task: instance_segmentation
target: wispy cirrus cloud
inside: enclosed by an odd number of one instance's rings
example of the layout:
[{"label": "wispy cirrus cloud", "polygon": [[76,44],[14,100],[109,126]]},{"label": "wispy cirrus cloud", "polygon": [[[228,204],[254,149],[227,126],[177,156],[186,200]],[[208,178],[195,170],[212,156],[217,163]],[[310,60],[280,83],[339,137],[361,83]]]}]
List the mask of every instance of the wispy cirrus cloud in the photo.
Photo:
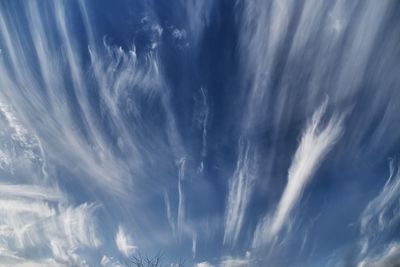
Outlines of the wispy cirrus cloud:
[{"label": "wispy cirrus cloud", "polygon": [[[390,170],[389,177],[377,196],[370,200],[362,213],[360,217],[360,239],[359,266],[394,266],[400,263],[400,247],[395,236],[391,233],[399,226],[400,216],[396,211],[400,208],[398,200],[400,196],[400,175],[398,163],[395,159],[391,159],[389,169]],[[383,251],[382,242],[388,243],[386,247]]]},{"label": "wispy cirrus cloud", "polygon": [[214,265],[212,265],[208,262],[201,262],[196,264],[195,263],[195,267],[211,267]]},{"label": "wispy cirrus cloud", "polygon": [[379,254],[372,256],[367,257],[363,259],[358,263],[357,267],[395,267],[400,265],[400,244],[395,242],[386,246]]},{"label": "wispy cirrus cloud", "polygon": [[257,246],[272,240],[275,236],[279,234],[283,227],[286,225],[292,211],[299,201],[304,190],[313,176],[315,172],[322,163],[327,154],[337,142],[343,132],[343,116],[339,116],[335,114],[324,124],[323,119],[326,112],[328,102],[326,100],[319,109],[316,110],[301,136],[300,142],[293,157],[291,165],[288,172],[288,181],[277,206],[275,211],[271,217],[265,217],[262,222],[258,225],[254,235],[253,245]]},{"label": "wispy cirrus cloud", "polygon": [[245,219],[246,210],[251,197],[253,182],[254,179],[252,171],[252,165],[254,160],[252,151],[250,151],[250,145],[243,140],[239,145],[239,153],[236,168],[229,185],[229,190],[225,214],[225,226],[223,243],[226,244],[234,245],[238,239]]},{"label": "wispy cirrus cloud", "polygon": [[[52,190],[51,188],[41,189],[36,186],[24,185],[1,185],[2,189],[9,189],[6,194],[2,194],[0,201],[0,236],[2,237],[0,245],[3,251],[1,258],[3,262],[8,262],[14,266],[29,266],[29,261],[33,264],[48,266],[52,265],[56,266],[71,265],[83,266],[87,258],[82,249],[90,249],[95,250],[102,244],[97,234],[96,225],[94,214],[96,205],[85,203],[77,206],[69,205],[67,199],[60,197],[58,190]],[[23,255],[34,255],[29,258]],[[24,194],[28,189],[30,193]]]},{"label": "wispy cirrus cloud", "polygon": [[118,229],[117,234],[116,232],[115,239],[116,245],[119,251],[126,257],[128,257],[134,253],[138,248],[138,247],[133,244],[131,236],[124,230],[122,226],[119,226]]},{"label": "wispy cirrus cloud", "polygon": [[[24,262],[31,266],[37,265],[83,266],[101,262],[97,251],[102,244],[101,237],[106,231],[98,234],[96,212],[100,206],[107,213],[111,201],[102,202],[101,195],[107,194],[120,199],[131,199],[127,192],[132,190],[131,185],[138,175],[147,172],[142,163],[155,159],[152,155],[152,147],[166,151],[170,145],[179,146],[179,135],[169,119],[173,119],[158,64],[156,51],[150,50],[145,58],[139,60],[134,49],[123,49],[105,42],[98,44],[88,16],[84,1],[79,1],[83,20],[87,27],[89,51],[77,36],[75,30],[71,25],[71,10],[69,5],[62,1],[50,2],[31,1],[14,11],[14,3],[2,4],[0,26],[1,51],[0,56],[0,86],[5,89],[0,91],[0,165],[1,169],[0,198],[0,232],[3,261],[15,267]],[[157,98],[160,109],[168,113],[164,131],[155,139],[143,133],[151,131],[152,125],[147,124],[135,95]],[[114,245],[127,255],[133,252],[129,236],[119,230],[116,235],[118,242]],[[75,189],[87,191],[75,194]],[[90,201],[83,201],[91,194]],[[68,174],[58,171],[64,168]]]},{"label": "wispy cirrus cloud", "polygon": [[395,160],[390,160],[390,174],[388,179],[384,186],[377,196],[370,201],[361,216],[361,220],[360,225],[362,234],[373,234],[386,229],[392,225],[392,223],[397,221],[400,217],[400,215],[390,212],[398,206],[398,200],[400,196],[400,179],[399,166],[397,166]]},{"label": "wispy cirrus cloud", "polygon": [[247,251],[244,257],[239,257],[225,256],[218,260],[216,264],[213,264],[209,262],[200,262],[194,265],[194,267],[247,267],[252,266],[251,263],[252,265],[251,252]]}]

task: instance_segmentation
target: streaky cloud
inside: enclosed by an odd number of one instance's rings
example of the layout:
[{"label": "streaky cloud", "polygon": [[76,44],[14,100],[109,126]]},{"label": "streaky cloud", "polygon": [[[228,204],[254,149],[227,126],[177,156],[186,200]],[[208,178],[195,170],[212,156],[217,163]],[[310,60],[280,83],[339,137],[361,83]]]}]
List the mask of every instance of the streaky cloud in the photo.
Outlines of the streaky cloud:
[{"label": "streaky cloud", "polygon": [[247,251],[245,256],[243,257],[242,257],[223,256],[214,264],[206,261],[204,262],[200,262],[194,265],[194,267],[247,267],[252,266],[251,263],[252,265],[251,252]]},{"label": "streaky cloud", "polygon": [[[381,190],[376,197],[370,200],[360,216],[360,225],[359,223],[361,239],[359,243],[360,245],[360,251],[359,256],[362,258],[369,258],[374,257],[377,253],[381,253],[380,248],[381,248],[380,241],[386,238],[390,241],[394,242],[395,238],[390,233],[399,226],[400,215],[396,212],[400,207],[398,200],[400,197],[400,177],[399,166],[396,159],[391,159],[389,168],[390,172],[389,177]],[[398,250],[399,245],[393,242],[387,252],[388,255],[394,253],[394,250]],[[378,266],[378,265],[369,264],[364,266]]]},{"label": "streaky cloud", "polygon": [[200,262],[196,264],[195,263],[194,267],[213,267],[213,265],[212,265],[208,262]]},{"label": "streaky cloud", "polygon": [[177,162],[178,170],[178,201],[177,222],[177,229],[179,237],[181,236],[184,230],[186,222],[185,220],[186,216],[185,215],[186,211],[185,202],[185,197],[184,193],[183,184],[182,184],[185,178],[185,164],[186,160],[187,159],[183,158]]},{"label": "streaky cloud", "polygon": [[204,169],[204,162],[205,158],[207,155],[207,130],[209,121],[209,117],[210,109],[207,98],[207,94],[206,90],[202,87],[201,89],[202,103],[202,107],[200,116],[199,121],[202,131],[202,140],[201,159],[200,164],[198,169],[200,173],[202,173]]},{"label": "streaky cloud", "polygon": [[373,256],[367,257],[363,259],[358,263],[357,267],[395,267],[400,265],[400,244],[396,242],[395,242],[386,246],[381,252],[381,253]]},{"label": "streaky cloud", "polygon": [[128,234],[126,232],[122,226],[120,225],[118,228],[118,230],[115,236],[115,239],[116,245],[119,251],[126,257],[128,257],[134,253],[138,248],[138,247],[133,244],[131,236]]},{"label": "streaky cloud", "polygon": [[323,122],[323,116],[325,115],[328,102],[327,99],[314,113],[302,134],[300,142],[293,157],[292,162],[288,171],[288,181],[275,211],[271,217],[266,216],[258,226],[254,234],[253,246],[258,246],[275,238],[286,224],[289,220],[290,215],[300,199],[303,192],[327,154],[337,142],[343,132],[343,121],[344,117],[334,114],[325,125]]},{"label": "streaky cloud", "polygon": [[[86,248],[95,250],[102,244],[97,234],[96,225],[94,217],[95,205],[84,203],[78,206],[73,206],[68,204],[66,199],[60,197],[57,191],[52,192],[50,188],[43,190],[38,189],[37,186],[32,186],[31,193],[23,194],[30,187],[27,185],[2,185],[3,189],[7,188],[11,189],[6,194],[2,194],[0,201],[0,236],[2,236],[2,241],[0,245],[4,253],[2,253],[2,262],[12,262],[14,266],[31,266],[27,263],[31,261],[32,266],[36,265],[50,266],[54,263],[54,266],[74,265],[83,266],[86,256],[81,257],[81,249]],[[34,258],[28,258],[22,255],[30,251],[46,251],[41,258],[39,252]],[[49,192],[49,197],[44,196],[43,192]],[[52,256],[47,260],[45,255]]]},{"label": "streaky cloud", "polygon": [[388,179],[384,186],[377,196],[369,202],[361,216],[360,223],[361,233],[365,234],[382,231],[391,226],[392,222],[394,222],[400,218],[400,215],[395,213],[391,213],[391,209],[395,208],[398,204],[398,200],[400,196],[400,177],[399,166],[396,166],[395,160],[391,160],[390,165],[390,174]]},{"label": "streaky cloud", "polygon": [[223,243],[226,244],[234,245],[238,239],[245,219],[246,210],[251,197],[252,189],[252,181],[254,178],[252,172],[252,160],[254,160],[253,155],[248,142],[241,140],[239,147],[239,153],[236,168],[230,181],[229,186],[229,190],[226,207],[224,236]]}]

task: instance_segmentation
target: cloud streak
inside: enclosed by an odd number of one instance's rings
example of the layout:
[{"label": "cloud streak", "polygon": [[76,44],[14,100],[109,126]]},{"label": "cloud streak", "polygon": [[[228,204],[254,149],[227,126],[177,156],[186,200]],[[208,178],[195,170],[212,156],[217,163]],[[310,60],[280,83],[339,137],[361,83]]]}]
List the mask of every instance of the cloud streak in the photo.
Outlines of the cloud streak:
[{"label": "cloud streak", "polygon": [[277,235],[278,235],[287,222],[292,211],[300,199],[303,192],[327,154],[337,142],[343,132],[343,116],[337,116],[335,113],[324,126],[323,117],[325,115],[328,101],[326,100],[319,109],[316,110],[301,136],[300,142],[293,157],[291,165],[288,172],[288,179],[287,184],[283,192],[276,209],[269,221],[267,217],[263,221],[257,228],[254,238],[253,245],[257,246],[266,241],[270,241]]},{"label": "cloud streak", "polygon": [[233,245],[235,244],[239,237],[245,218],[246,209],[250,200],[252,189],[252,180],[254,179],[251,172],[252,162],[251,153],[249,144],[243,141],[239,145],[239,154],[236,168],[230,182],[225,218],[225,226],[223,243]]},{"label": "cloud streak", "polygon": [[[72,265],[83,266],[86,259],[86,253],[82,253],[82,249],[91,249],[95,251],[101,244],[96,228],[96,222],[94,214],[96,208],[94,204],[84,203],[78,206],[69,205],[66,199],[59,193],[58,189],[42,188],[32,185],[0,185],[1,190],[5,190],[0,198],[0,234],[1,238],[0,247],[3,252],[1,257],[3,262],[8,262],[14,266],[29,266],[34,264],[48,266],[55,266]],[[32,257],[25,257],[25,253],[36,255]]]},{"label": "cloud streak", "polygon": [[368,257],[362,260],[358,263],[357,267],[394,267],[399,266],[400,262],[400,244],[396,243],[391,243],[380,253],[382,254],[377,255],[374,257]]},{"label": "cloud streak", "polygon": [[[360,246],[360,251],[359,255],[360,261],[359,266],[394,266],[400,262],[400,254],[399,245],[396,239],[392,234],[392,231],[399,225],[400,215],[396,212],[399,208],[398,200],[400,196],[400,177],[399,166],[395,159],[390,160],[390,172],[389,177],[381,190],[376,197],[370,200],[362,213],[360,217],[360,233],[361,237],[359,242]],[[389,243],[383,252],[381,242],[384,241]]]},{"label": "cloud streak", "polygon": [[361,232],[364,234],[372,233],[376,231],[378,232],[384,230],[388,227],[394,222],[400,218],[400,215],[392,214],[390,211],[398,205],[397,201],[400,196],[400,177],[399,168],[396,164],[394,159],[390,163],[390,174],[388,179],[384,186],[377,196],[370,201],[361,216]]},{"label": "cloud streak", "polygon": [[122,227],[123,226],[119,226],[115,238],[116,245],[119,251],[126,257],[128,257],[134,253],[138,248],[137,246],[133,245],[133,243],[130,236],[128,235]]}]

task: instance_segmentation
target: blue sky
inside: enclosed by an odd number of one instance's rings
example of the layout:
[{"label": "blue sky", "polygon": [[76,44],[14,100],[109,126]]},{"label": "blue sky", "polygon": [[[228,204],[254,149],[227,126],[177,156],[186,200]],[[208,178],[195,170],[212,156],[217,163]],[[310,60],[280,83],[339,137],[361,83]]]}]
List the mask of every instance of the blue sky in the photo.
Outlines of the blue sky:
[{"label": "blue sky", "polygon": [[400,263],[400,176],[399,167],[400,139],[400,6],[396,0],[337,1],[257,0],[253,1],[139,0],[13,1],[1,0],[0,5],[0,266],[122,266],[135,253],[154,255],[161,251],[165,262],[172,265],[182,260],[189,266],[199,267],[288,266],[351,266],[366,267],[395,266]]}]

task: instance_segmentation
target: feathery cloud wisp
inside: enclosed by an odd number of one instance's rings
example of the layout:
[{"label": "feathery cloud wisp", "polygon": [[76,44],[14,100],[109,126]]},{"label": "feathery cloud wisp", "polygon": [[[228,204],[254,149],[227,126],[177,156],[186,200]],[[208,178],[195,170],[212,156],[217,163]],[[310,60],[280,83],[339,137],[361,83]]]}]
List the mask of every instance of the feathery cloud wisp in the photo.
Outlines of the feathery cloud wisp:
[{"label": "feathery cloud wisp", "polygon": [[302,193],[317,169],[321,164],[326,155],[331,149],[343,132],[343,127],[342,125],[343,117],[334,115],[330,119],[325,125],[322,125],[322,118],[326,112],[327,102],[326,100],[321,107],[315,112],[302,135],[299,145],[295,153],[290,167],[288,173],[288,181],[280,200],[271,220],[265,218],[262,223],[258,225],[252,244],[256,246],[265,241],[270,240],[281,231],[291,212],[299,200]]},{"label": "feathery cloud wisp", "polygon": [[128,235],[122,227],[123,226],[119,226],[118,230],[116,234],[115,239],[116,245],[118,249],[125,257],[129,257],[131,255],[137,250],[137,246],[133,245],[133,243],[130,236]]},{"label": "feathery cloud wisp", "polygon": [[252,181],[251,167],[250,146],[244,142],[240,142],[239,153],[236,169],[230,182],[225,219],[224,244],[235,244],[238,238],[245,218],[245,214],[249,200],[250,200],[252,189],[251,181]]}]

